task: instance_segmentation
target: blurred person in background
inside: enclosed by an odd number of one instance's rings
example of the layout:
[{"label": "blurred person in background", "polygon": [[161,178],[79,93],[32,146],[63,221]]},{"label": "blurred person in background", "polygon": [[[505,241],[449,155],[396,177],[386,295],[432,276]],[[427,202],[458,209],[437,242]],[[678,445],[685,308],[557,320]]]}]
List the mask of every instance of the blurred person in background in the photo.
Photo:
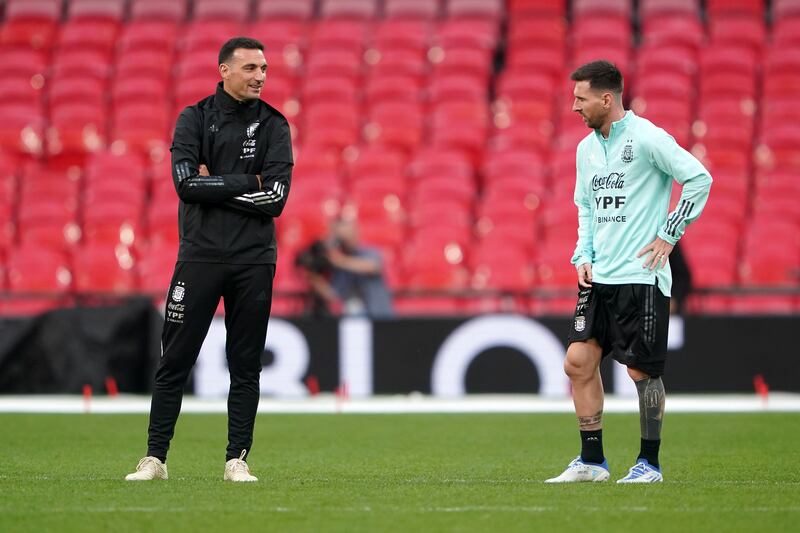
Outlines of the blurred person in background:
[{"label": "blurred person in background", "polygon": [[[581,439],[581,452],[559,476],[546,480],[550,483],[589,482],[605,481],[611,478],[602,443],[603,385],[598,366],[607,354],[626,366],[639,395],[640,450],[633,467],[618,483],[657,483],[663,481],[659,455],[665,399],[662,377],[666,360],[672,278],[668,258],[688,225],[700,215],[707,201],[713,178],[697,159],[681,147],[667,132],[622,106],[623,78],[617,67],[606,61],[595,61],[579,67],[570,77],[575,82],[573,109],[593,131],[578,144],[576,156],[577,177],[574,198],[578,211],[578,240],[572,261],[577,270],[579,293],[564,368],[570,380]],[[683,186],[676,209],[668,213],[673,179]]]},{"label": "blurred person in background", "polygon": [[214,94],[183,110],[177,121],[171,149],[174,186],[180,199],[179,218],[180,248],[167,300],[162,338],[162,355],[156,373],[150,415],[147,455],[125,479],[130,481],[168,479],[166,458],[181,406],[184,388],[222,296],[225,308],[226,352],[230,378],[228,401],[228,441],[223,480],[238,482],[256,481],[245,461],[252,445],[254,425],[260,394],[261,363],[271,306],[277,252],[274,221],[282,212],[289,193],[293,163],[289,126],[283,115],[260,99],[267,67],[261,42],[241,37],[228,40],[220,49],[218,67],[222,79]]},{"label": "blurred person in background", "polygon": [[390,318],[394,316],[393,303],[383,275],[383,259],[379,250],[359,244],[358,228],[355,222],[347,219],[337,219],[332,225],[329,241],[317,241],[297,256],[296,264],[305,271],[311,290],[311,313],[315,316],[330,316],[340,312],[346,315],[363,315],[373,318]]},{"label": "blurred person in background", "polygon": [[678,315],[684,315],[687,300],[692,291],[692,278],[690,269],[688,264],[684,257],[681,244],[677,242],[669,256],[669,264],[672,274],[672,295],[670,301],[670,313]]}]

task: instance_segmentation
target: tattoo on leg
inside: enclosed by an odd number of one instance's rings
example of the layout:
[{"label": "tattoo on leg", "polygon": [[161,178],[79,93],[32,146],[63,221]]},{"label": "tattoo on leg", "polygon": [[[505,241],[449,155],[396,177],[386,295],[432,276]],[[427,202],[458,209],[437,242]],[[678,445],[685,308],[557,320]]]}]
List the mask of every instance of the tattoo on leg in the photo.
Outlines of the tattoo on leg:
[{"label": "tattoo on leg", "polygon": [[649,440],[656,440],[660,439],[661,430],[665,406],[665,393],[663,383],[660,376],[657,378],[648,378],[636,382],[639,399],[640,422],[641,434],[642,438]]},{"label": "tattoo on leg", "polygon": [[586,427],[602,423],[602,417],[603,411],[601,410],[594,415],[588,416],[578,416],[579,426],[581,430],[585,429]]}]

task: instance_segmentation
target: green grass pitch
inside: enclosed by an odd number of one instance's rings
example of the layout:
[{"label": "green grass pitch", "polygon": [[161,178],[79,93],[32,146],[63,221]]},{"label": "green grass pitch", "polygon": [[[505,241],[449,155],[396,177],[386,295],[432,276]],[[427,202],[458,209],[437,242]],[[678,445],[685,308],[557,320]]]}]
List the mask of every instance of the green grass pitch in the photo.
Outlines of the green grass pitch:
[{"label": "green grass pitch", "polygon": [[[121,478],[133,469],[145,450],[146,415],[0,415],[0,531],[164,531],[637,531],[749,531],[798,531],[800,515],[800,414],[666,414],[662,460],[666,482],[661,485],[623,486],[614,483],[550,486],[541,481],[557,474],[579,451],[575,417],[561,414],[469,415],[259,415],[256,427],[256,444],[249,464],[261,482],[245,486],[222,483],[227,418],[221,415],[182,415],[168,461],[170,481],[126,484]],[[625,475],[638,450],[638,417],[634,414],[606,415],[604,440],[613,480]]]}]

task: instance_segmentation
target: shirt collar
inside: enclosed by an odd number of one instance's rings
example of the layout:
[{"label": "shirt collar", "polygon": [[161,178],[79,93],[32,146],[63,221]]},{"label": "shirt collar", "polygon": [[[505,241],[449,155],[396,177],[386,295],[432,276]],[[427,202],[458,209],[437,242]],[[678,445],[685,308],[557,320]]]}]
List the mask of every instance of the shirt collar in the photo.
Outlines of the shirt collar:
[{"label": "shirt collar", "polygon": [[240,101],[234,98],[224,90],[222,81],[218,82],[218,83],[215,95],[215,101],[217,105],[225,109],[229,109],[238,112],[248,111],[256,108],[258,99],[255,99]]},{"label": "shirt collar", "polygon": [[632,118],[636,116],[632,110],[627,110],[624,116],[619,120],[612,123],[609,132],[609,136],[606,140],[602,135],[599,129],[595,129],[595,133],[601,141],[605,141],[610,140],[615,133],[625,129]]}]

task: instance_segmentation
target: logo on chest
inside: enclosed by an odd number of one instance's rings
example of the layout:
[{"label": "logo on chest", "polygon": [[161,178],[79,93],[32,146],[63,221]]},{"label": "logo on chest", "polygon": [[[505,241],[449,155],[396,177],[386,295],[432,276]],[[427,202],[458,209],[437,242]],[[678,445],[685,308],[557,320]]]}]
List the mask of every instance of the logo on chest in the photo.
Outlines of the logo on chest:
[{"label": "logo on chest", "polygon": [[632,144],[633,140],[629,139],[628,138],[627,143],[624,147],[622,152],[621,157],[622,162],[626,163],[630,163],[634,160],[633,148]]},{"label": "logo on chest", "polygon": [[254,137],[257,130],[260,125],[260,122],[254,122],[247,127],[246,132],[247,139],[243,143],[242,148],[242,152],[239,159],[247,159],[255,157],[256,147],[256,140]]}]

